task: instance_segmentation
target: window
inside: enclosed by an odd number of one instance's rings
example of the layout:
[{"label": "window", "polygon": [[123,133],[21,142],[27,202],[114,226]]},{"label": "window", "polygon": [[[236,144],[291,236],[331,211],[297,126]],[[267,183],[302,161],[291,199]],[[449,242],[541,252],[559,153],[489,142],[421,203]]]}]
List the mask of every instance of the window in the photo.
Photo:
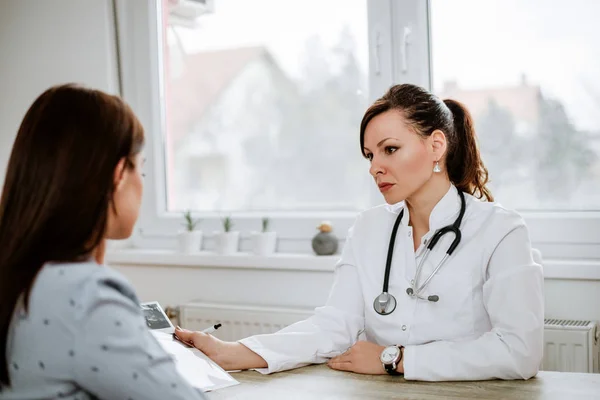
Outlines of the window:
[{"label": "window", "polygon": [[232,215],[241,233],[259,229],[261,216],[269,215],[279,238],[278,251],[310,253],[310,241],[320,220],[329,219],[341,241],[358,211],[383,201],[368,175],[368,163],[361,158],[358,140],[359,123],[365,109],[394,83],[412,83],[431,88],[438,95],[463,100],[473,113],[484,159],[490,170],[493,194],[503,205],[520,210],[528,225],[534,246],[547,258],[600,259],[600,116],[600,82],[595,72],[600,65],[600,47],[594,42],[593,19],[600,7],[595,1],[575,0],[547,7],[540,1],[414,0],[392,1],[368,0],[325,1],[163,0],[141,1],[116,0],[122,92],[147,127],[147,176],[140,228],[144,231],[140,243],[145,246],[172,247],[168,238],[179,230],[181,209],[196,209],[205,233],[221,229],[220,218],[226,213]]},{"label": "window", "polygon": [[286,211],[357,211],[370,205],[368,165],[361,156],[358,135],[361,117],[369,103],[368,90],[367,0],[290,1],[272,0],[212,0],[202,6],[188,2],[163,0],[163,41],[165,129],[166,203],[168,211],[192,210],[207,212]]},{"label": "window", "polygon": [[600,47],[596,38],[595,17],[600,11],[600,3],[588,0],[556,1],[549,7],[547,1],[490,0],[485,2],[474,0],[432,0],[431,5],[432,57],[433,89],[441,98],[452,97],[465,103],[473,115],[484,161],[490,172],[492,193],[506,206],[522,210],[596,210],[600,208],[600,85]]}]

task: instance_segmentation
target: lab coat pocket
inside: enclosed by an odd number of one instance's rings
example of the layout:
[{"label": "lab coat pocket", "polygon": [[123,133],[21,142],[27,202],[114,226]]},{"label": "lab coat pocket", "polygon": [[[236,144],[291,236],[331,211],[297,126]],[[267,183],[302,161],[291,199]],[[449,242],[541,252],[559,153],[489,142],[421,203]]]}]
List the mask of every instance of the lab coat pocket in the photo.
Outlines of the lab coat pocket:
[{"label": "lab coat pocket", "polygon": [[464,338],[470,336],[474,333],[474,291],[476,287],[475,277],[472,271],[458,271],[449,269],[436,275],[424,291],[428,295],[436,295],[440,297],[437,302],[421,301],[424,312],[429,315],[432,326],[431,327],[436,337],[431,337],[430,340],[451,340]]}]

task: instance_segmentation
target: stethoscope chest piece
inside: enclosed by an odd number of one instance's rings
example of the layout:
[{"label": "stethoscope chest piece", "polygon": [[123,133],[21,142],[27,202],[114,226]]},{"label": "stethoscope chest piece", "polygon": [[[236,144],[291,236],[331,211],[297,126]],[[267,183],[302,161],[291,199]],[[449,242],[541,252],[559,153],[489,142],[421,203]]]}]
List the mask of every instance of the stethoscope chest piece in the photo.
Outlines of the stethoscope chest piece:
[{"label": "stethoscope chest piece", "polygon": [[376,297],[374,301],[373,306],[376,312],[381,315],[388,315],[392,313],[396,308],[397,304],[396,300],[394,296],[386,292],[382,292],[379,296]]}]

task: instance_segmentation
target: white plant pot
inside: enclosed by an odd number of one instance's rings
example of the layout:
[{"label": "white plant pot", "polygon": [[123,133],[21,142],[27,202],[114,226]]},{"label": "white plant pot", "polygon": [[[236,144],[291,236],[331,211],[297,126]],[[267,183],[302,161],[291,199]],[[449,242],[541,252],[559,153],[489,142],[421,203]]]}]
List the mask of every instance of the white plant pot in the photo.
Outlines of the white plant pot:
[{"label": "white plant pot", "polygon": [[196,230],[194,231],[183,231],[179,232],[178,237],[178,248],[180,253],[188,254],[198,252],[200,251],[202,243],[202,231]]},{"label": "white plant pot", "polygon": [[270,255],[274,253],[276,248],[276,232],[252,232],[252,252],[256,255],[262,256],[266,256]]},{"label": "white plant pot", "polygon": [[239,231],[233,231],[229,232],[218,232],[215,234],[216,244],[216,252],[220,254],[233,254],[238,251],[239,241]]}]

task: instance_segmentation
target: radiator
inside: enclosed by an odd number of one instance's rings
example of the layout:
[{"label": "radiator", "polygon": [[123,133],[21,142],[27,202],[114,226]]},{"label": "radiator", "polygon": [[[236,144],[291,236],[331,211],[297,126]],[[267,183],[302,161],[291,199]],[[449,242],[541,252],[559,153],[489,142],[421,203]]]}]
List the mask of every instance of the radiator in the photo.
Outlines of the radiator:
[{"label": "radiator", "polygon": [[[257,334],[273,333],[292,323],[305,319],[313,314],[313,309],[304,309],[234,305],[195,302],[187,304],[179,307],[179,324],[187,329],[200,330],[217,323],[222,323],[222,327],[213,334],[222,340],[233,341]],[[569,372],[600,372],[600,349],[599,342],[600,332],[596,322],[571,320],[546,319],[544,333],[544,356],[542,361],[541,370]]]},{"label": "radiator", "polygon": [[257,334],[273,333],[293,323],[310,317],[313,313],[312,309],[303,309],[272,307],[249,306],[203,303],[190,303],[179,307],[179,317],[182,327],[193,330],[200,330],[220,322],[222,326],[213,335],[223,340],[233,341]]},{"label": "radiator", "polygon": [[600,350],[599,341],[600,333],[597,322],[576,320],[546,319],[544,333],[544,356],[541,367],[542,370],[568,372],[579,372],[600,373]]}]

